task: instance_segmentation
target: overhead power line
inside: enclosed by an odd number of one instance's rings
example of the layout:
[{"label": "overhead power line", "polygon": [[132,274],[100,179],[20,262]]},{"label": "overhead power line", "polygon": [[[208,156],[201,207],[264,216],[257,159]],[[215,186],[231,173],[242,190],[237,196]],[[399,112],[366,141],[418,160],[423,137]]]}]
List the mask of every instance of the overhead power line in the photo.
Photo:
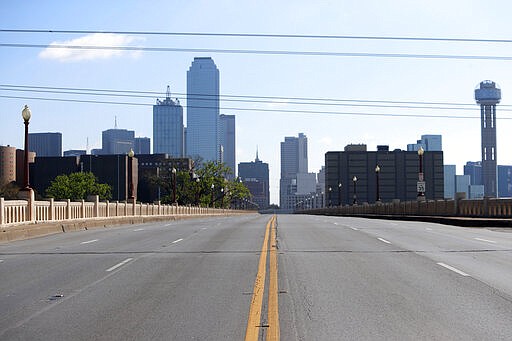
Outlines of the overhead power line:
[{"label": "overhead power line", "polygon": [[443,38],[441,37],[421,37],[399,36],[373,36],[351,35],[317,35],[295,34],[276,34],[254,33],[223,33],[219,32],[215,33],[205,32],[173,32],[151,31],[128,31],[106,30],[64,30],[42,29],[0,29],[0,32],[9,33],[39,33],[62,34],[98,34],[96,33],[111,34],[140,35],[171,36],[177,36],[216,37],[232,37],[255,38],[274,38],[297,39],[314,39],[359,40],[386,40],[409,41],[423,41],[446,42],[492,43],[512,43],[511,39],[458,38],[452,37]]},{"label": "overhead power line", "polygon": [[[335,115],[358,116],[412,118],[436,118],[459,119],[479,119],[479,116],[460,116],[456,115],[408,114],[376,113],[354,112],[327,111],[311,110],[272,109],[256,108],[224,107],[224,105],[221,110],[241,112],[261,112],[270,113],[293,114]],[[17,96],[10,96],[0,95],[0,98],[33,100],[52,101],[82,103],[107,104],[118,105],[143,106],[154,106],[152,104],[129,102],[120,102],[106,101],[88,100],[53,98],[39,97]],[[188,108],[213,109],[213,107],[201,106],[185,106],[183,107]],[[496,119],[508,120],[512,118],[512,117],[501,117]]]},{"label": "overhead power line", "polygon": [[306,51],[270,50],[227,49],[197,48],[150,47],[132,46],[100,46],[86,45],[36,44],[0,43],[0,47],[15,48],[34,48],[89,50],[137,51],[156,52],[174,52],[197,53],[245,54],[266,55],[284,55],[307,56],[349,57],[363,57],[386,58],[403,58],[426,59],[441,59],[464,60],[491,60],[508,61],[512,60],[512,56],[484,55],[458,55],[436,54],[418,54],[396,53],[377,53],[355,52]]}]

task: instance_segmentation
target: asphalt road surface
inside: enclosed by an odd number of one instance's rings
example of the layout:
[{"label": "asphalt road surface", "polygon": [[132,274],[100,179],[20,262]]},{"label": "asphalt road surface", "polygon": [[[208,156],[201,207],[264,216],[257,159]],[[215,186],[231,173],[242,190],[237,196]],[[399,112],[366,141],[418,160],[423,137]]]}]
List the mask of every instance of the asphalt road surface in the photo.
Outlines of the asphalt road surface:
[{"label": "asphalt road surface", "polygon": [[[0,340],[247,340],[249,328],[257,328],[259,340],[276,339],[268,331],[276,326],[272,321],[278,316],[278,339],[290,340],[512,340],[512,233],[508,230],[475,229],[416,222],[405,222],[336,217],[277,215],[277,242],[268,236],[276,233],[269,222],[271,215],[248,215],[239,217],[200,219],[124,226],[61,234],[0,245]],[[248,313],[255,310],[261,313],[259,325],[251,325]],[[272,284],[273,272],[277,272],[277,290]],[[275,290],[279,304],[270,303]],[[271,264],[273,252],[277,257],[277,266]],[[263,297],[256,300],[256,293],[261,291]]]}]

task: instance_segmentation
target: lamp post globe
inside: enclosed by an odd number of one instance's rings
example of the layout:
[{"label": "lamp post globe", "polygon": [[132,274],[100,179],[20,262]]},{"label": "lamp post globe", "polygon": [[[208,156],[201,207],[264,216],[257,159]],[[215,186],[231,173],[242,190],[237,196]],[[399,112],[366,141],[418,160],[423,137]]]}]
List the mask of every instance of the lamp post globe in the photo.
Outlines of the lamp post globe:
[{"label": "lamp post globe", "polygon": [[22,111],[22,117],[24,121],[25,128],[24,137],[24,178],[23,184],[24,190],[30,190],[29,177],[29,163],[28,158],[29,152],[28,129],[29,123],[31,116],[31,111],[27,104],[25,105]]}]

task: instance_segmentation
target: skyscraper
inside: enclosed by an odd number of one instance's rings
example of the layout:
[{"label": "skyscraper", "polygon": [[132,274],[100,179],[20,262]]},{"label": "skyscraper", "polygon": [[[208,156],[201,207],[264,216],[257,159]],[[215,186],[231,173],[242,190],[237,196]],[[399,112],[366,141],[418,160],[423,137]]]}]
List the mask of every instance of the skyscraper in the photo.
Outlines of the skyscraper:
[{"label": "skyscraper", "polygon": [[228,177],[233,178],[236,173],[235,164],[236,166],[235,149],[235,115],[226,115],[222,114],[219,121],[220,127],[219,131],[220,133],[220,144],[222,147],[222,161],[229,167],[230,167],[233,173]]},{"label": "skyscraper", "polygon": [[417,140],[417,144],[408,144],[407,147],[407,151],[418,151],[421,146],[425,151],[442,151],[442,136],[440,135],[421,135],[421,139]]},{"label": "skyscraper", "polygon": [[193,158],[200,156],[204,161],[215,161],[219,160],[220,152],[219,125],[219,72],[213,60],[209,57],[195,57],[187,73],[187,127],[186,154]]},{"label": "skyscraper", "polygon": [[167,85],[166,99],[161,101],[157,99],[156,103],[153,107],[153,153],[157,154],[164,153],[168,154],[173,157],[182,157],[184,154],[184,132],[183,109],[178,100],[174,101],[171,98],[170,89]]},{"label": "skyscraper", "polygon": [[136,137],[134,140],[134,146],[133,150],[136,155],[145,154],[150,154],[150,138],[146,137]]},{"label": "skyscraper", "polygon": [[62,133],[29,133],[29,150],[35,152],[37,157],[57,156],[58,157],[62,156]]},{"label": "skyscraper", "polygon": [[480,83],[478,88],[475,91],[475,100],[481,107],[481,142],[482,164],[482,179],[484,187],[484,192],[485,196],[493,197],[497,197],[497,154],[496,131],[496,104],[500,102],[501,98],[501,91],[494,82],[487,80]]},{"label": "skyscraper", "polygon": [[101,154],[108,155],[127,154],[134,146],[135,133],[136,132],[124,129],[109,129],[102,132],[102,149]]}]

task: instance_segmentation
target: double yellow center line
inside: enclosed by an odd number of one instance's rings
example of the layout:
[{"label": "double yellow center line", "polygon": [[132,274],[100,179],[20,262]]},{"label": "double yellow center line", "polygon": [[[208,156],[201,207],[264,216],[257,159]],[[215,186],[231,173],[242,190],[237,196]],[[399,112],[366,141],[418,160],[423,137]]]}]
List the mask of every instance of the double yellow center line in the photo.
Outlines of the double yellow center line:
[{"label": "double yellow center line", "polygon": [[[246,332],[245,341],[257,341],[261,328],[266,327],[267,331],[266,336],[266,340],[277,341],[280,339],[280,334],[278,308],[278,271],[277,252],[276,229],[276,217],[275,215],[267,222],[264,240],[260,256],[258,270],[254,285],[254,289],[251,302]],[[267,253],[270,257],[269,262],[269,280],[268,303],[268,325],[263,325],[261,319],[262,308],[266,277],[267,267]],[[269,238],[270,240],[270,248],[269,245]]]}]

